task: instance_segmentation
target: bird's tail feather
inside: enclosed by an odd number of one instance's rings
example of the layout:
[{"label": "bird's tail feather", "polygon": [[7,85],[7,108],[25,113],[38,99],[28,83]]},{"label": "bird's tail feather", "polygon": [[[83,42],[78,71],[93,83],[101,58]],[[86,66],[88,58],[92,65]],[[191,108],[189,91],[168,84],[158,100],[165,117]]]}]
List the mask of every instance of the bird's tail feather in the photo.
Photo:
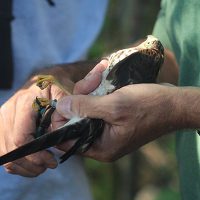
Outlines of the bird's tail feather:
[{"label": "bird's tail feather", "polygon": [[43,135],[28,143],[4,155],[0,157],[0,165],[2,165],[8,162],[11,162],[15,160],[29,155],[48,148],[54,146],[63,142],[70,139],[74,139],[80,136],[81,132],[80,126],[80,122],[78,123],[67,126],[65,126],[50,133]]}]

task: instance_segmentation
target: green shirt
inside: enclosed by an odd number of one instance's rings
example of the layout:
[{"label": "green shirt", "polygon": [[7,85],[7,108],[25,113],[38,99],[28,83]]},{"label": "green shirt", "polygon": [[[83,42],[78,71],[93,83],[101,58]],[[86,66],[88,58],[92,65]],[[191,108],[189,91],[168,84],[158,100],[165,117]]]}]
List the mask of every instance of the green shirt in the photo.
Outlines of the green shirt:
[{"label": "green shirt", "polygon": [[[172,50],[176,57],[178,63],[180,67],[180,77],[179,82],[180,86],[195,86],[200,87],[200,0],[162,0],[160,13],[159,13],[157,21],[155,25],[153,34],[159,38],[163,42],[164,46]],[[176,137],[177,141],[177,154],[179,167],[180,177],[180,183],[182,199],[191,200],[200,200],[200,137],[194,132],[196,131],[184,131],[177,133]],[[200,121],[200,115],[199,118]]]}]

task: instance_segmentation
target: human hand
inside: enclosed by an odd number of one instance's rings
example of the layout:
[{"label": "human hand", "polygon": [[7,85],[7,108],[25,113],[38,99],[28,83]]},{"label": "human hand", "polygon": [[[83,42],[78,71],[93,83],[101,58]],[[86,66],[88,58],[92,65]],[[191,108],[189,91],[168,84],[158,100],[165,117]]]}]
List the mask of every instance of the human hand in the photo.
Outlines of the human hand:
[{"label": "human hand", "polygon": [[[174,111],[173,98],[178,91],[177,87],[170,87],[153,84],[140,84],[136,85],[132,85],[124,87],[108,95],[99,97],[95,96],[91,96],[77,95],[64,97],[58,101],[57,108],[57,112],[64,118],[70,118],[74,116],[97,118],[103,119],[106,123],[104,131],[102,135],[91,147],[84,155],[101,161],[113,161],[130,152],[166,133],[170,132],[174,130]],[[65,142],[57,147],[65,151],[69,149],[71,145],[69,142]]]},{"label": "human hand", "polygon": [[[108,66],[108,62],[107,60],[103,60],[97,64],[83,79],[79,81],[74,85],[73,92],[74,95],[83,94],[87,95],[88,94],[95,90],[99,85],[101,81],[103,72],[106,68]],[[52,130],[54,130],[64,125],[71,117],[71,116],[65,117],[61,114],[56,111],[55,111],[52,116]],[[75,142],[73,141],[69,141],[65,143],[70,145],[68,146],[70,146]]]},{"label": "human hand", "polygon": [[[24,144],[29,142],[34,139],[34,135],[36,127],[36,114],[32,107],[32,103],[36,96],[41,97],[57,99],[65,94],[56,86],[51,86],[46,90],[42,91],[34,84],[30,85],[26,85],[7,101],[0,109],[0,128],[1,132],[0,137],[0,154],[2,155]],[[57,166],[57,162],[51,152],[45,150],[23,158],[17,160],[6,164],[4,166],[7,172],[13,174],[17,174],[22,176],[31,177],[37,176],[43,172],[48,168],[54,168]]]}]

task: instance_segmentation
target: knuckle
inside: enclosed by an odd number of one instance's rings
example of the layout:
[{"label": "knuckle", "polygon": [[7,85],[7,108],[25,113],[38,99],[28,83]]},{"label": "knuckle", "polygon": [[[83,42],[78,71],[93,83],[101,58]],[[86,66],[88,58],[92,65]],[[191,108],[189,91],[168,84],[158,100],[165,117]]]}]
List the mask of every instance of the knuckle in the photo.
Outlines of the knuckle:
[{"label": "knuckle", "polygon": [[54,161],[54,157],[52,153],[44,151],[43,152],[39,152],[36,154],[31,155],[29,158],[29,159],[34,165],[38,167],[38,170],[41,170],[42,172],[47,168],[52,168],[52,169],[57,167],[57,163],[58,162]]},{"label": "knuckle", "polygon": [[41,168],[44,164],[44,161],[39,154],[35,154],[33,155],[27,156],[27,160],[28,160],[35,165],[39,167],[40,166]]},{"label": "knuckle", "polygon": [[110,116],[114,119],[112,120],[117,121],[119,117],[120,113],[120,109],[118,104],[113,104],[113,105],[110,110]]},{"label": "knuckle", "polygon": [[85,117],[85,107],[82,105],[87,105],[88,102],[87,101],[85,97],[80,95],[78,95],[77,98],[73,99],[72,104],[73,112],[81,117]]},{"label": "knuckle", "polygon": [[110,102],[112,103],[109,108],[111,120],[112,118],[115,121],[119,121],[127,118],[128,115],[132,112],[131,109],[130,104],[128,103],[126,98],[124,98],[123,93],[119,91],[115,93],[113,93],[112,101]]},{"label": "knuckle", "polygon": [[51,85],[50,92],[52,97],[58,99],[59,99],[67,94],[56,85]]},{"label": "knuckle", "polygon": [[35,159],[34,158],[33,163],[38,166],[43,166],[44,165],[44,161],[40,159]]},{"label": "knuckle", "polygon": [[33,140],[33,136],[28,134],[21,134],[21,135],[17,133],[19,132],[15,132],[15,134],[13,134],[12,140],[13,144],[17,147],[19,147]]},{"label": "knuckle", "polygon": [[115,121],[116,121],[120,120],[123,116],[125,111],[125,107],[121,104],[120,100],[115,100],[113,103],[113,104],[110,109],[110,113],[109,113],[111,118]]},{"label": "knuckle", "polygon": [[18,147],[24,144],[24,139],[23,141],[22,137],[21,137],[15,136],[17,137],[13,137],[13,142],[16,147]]}]

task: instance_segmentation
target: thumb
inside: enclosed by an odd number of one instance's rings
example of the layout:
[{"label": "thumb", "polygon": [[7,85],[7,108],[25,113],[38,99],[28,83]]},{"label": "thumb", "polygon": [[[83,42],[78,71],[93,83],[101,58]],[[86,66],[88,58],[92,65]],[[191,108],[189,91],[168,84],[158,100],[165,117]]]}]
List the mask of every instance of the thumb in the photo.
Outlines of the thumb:
[{"label": "thumb", "polygon": [[77,82],[74,87],[73,94],[88,94],[93,91],[98,87],[100,83],[102,78],[102,74],[105,69],[106,69],[108,65],[108,61],[107,60],[103,60],[95,66],[87,75],[85,78]]},{"label": "thumb", "polygon": [[67,119],[71,119],[73,117],[79,117],[84,118],[86,117],[103,119],[107,118],[108,108],[105,108],[109,106],[107,105],[106,104],[106,96],[99,96],[81,95],[74,95],[70,96],[66,96],[58,100],[57,104],[56,109],[59,114]]}]

